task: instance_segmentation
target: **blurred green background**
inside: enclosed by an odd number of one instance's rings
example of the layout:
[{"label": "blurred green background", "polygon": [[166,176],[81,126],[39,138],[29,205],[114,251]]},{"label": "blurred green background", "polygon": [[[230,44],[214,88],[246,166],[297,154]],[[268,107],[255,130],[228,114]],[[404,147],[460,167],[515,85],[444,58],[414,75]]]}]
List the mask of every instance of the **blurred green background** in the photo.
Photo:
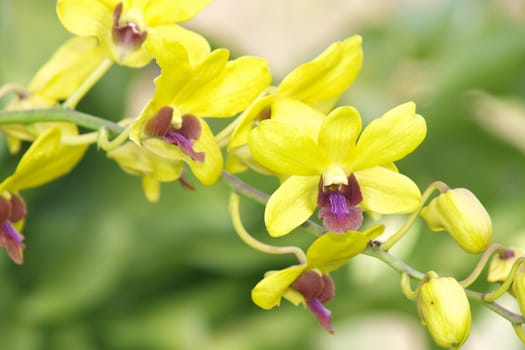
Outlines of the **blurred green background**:
[{"label": "blurred green background", "polygon": [[[309,312],[285,302],[277,310],[263,311],[250,302],[250,291],[265,271],[285,267],[294,262],[291,258],[266,256],[243,245],[233,232],[227,212],[228,187],[222,182],[210,187],[198,186],[193,194],[176,184],[163,185],[160,203],[146,203],[137,177],[127,175],[93,147],[79,166],[70,175],[41,188],[23,193],[30,211],[24,232],[27,246],[24,266],[16,266],[0,251],[0,349],[20,350],[163,349],[435,349],[425,329],[419,325],[415,304],[402,298],[397,275],[377,261],[359,256],[334,274],[338,295],[327,305],[333,312],[335,335],[328,337]],[[455,187],[467,187],[477,194],[494,218],[494,241],[525,247],[525,146],[525,107],[525,6],[522,0],[402,1],[243,1],[217,0],[189,25],[209,37],[213,46],[231,48],[233,55],[256,54],[269,59],[276,84],[289,69],[316,56],[331,43],[357,33],[362,35],[365,60],[361,74],[339,103],[355,105],[367,121],[406,101],[414,100],[428,124],[428,137],[420,148],[397,165],[423,188],[436,179]],[[0,85],[9,82],[27,84],[33,74],[69,35],[55,16],[55,0],[0,0]],[[148,96],[157,69],[153,65],[139,71],[114,66],[79,106],[80,110],[114,120],[133,115]],[[408,238],[392,251],[423,272],[430,269],[462,279],[476,263],[476,257],[462,252],[445,233],[431,233],[420,222]],[[473,303],[474,320],[472,334],[463,349],[522,348],[508,323]],[[261,205],[242,200],[245,225],[260,238],[265,240]],[[17,160],[0,147],[0,176],[11,174]],[[274,180],[247,173],[242,177],[270,193],[278,183]],[[300,230],[277,242],[307,244],[313,238]],[[387,218],[389,226],[400,225],[400,218]],[[488,287],[482,283],[475,284],[481,291]],[[504,303],[515,310],[513,299]]]}]

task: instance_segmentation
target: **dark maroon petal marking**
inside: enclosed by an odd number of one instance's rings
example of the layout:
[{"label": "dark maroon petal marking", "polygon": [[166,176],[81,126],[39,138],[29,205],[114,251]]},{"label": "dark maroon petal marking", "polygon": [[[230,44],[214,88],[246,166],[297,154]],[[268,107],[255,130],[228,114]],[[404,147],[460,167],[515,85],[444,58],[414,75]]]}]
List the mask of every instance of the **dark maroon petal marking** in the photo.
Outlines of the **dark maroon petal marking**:
[{"label": "dark maroon petal marking", "polygon": [[322,277],[316,272],[311,270],[307,270],[300,275],[290,287],[294,289],[303,295],[303,296],[307,301],[311,300],[315,298],[323,292],[324,284]]},{"label": "dark maroon petal marking", "polygon": [[180,129],[177,131],[186,138],[191,140],[195,140],[200,137],[202,128],[200,122],[196,116],[190,114],[182,115],[182,124]]},{"label": "dark maroon petal marking", "polygon": [[331,322],[331,313],[322,303],[319,299],[315,298],[307,303],[309,310],[315,314],[320,325],[327,330],[331,334],[335,333]]},{"label": "dark maroon petal marking", "polygon": [[166,106],[161,108],[153,118],[147,123],[146,130],[148,134],[155,136],[165,136],[171,126],[171,124],[173,113],[173,107]]},{"label": "dark maroon petal marking", "polygon": [[342,187],[342,191],[347,199],[348,199],[351,206],[355,206],[359,204],[362,200],[362,193],[361,193],[359,185],[356,178],[354,174],[351,174],[348,178],[348,185]]},{"label": "dark maroon petal marking", "polygon": [[0,197],[0,223],[2,223],[9,219],[11,215],[11,204],[9,200],[1,196]]},{"label": "dark maroon petal marking", "polygon": [[331,277],[329,275],[323,274],[322,277],[323,283],[324,281],[324,286],[323,290],[317,297],[321,303],[325,303],[333,298],[335,294],[335,284]]},{"label": "dark maroon petal marking", "polygon": [[18,195],[13,193],[11,199],[10,203],[11,205],[11,214],[9,218],[10,222],[17,222],[23,219],[27,216],[27,209],[26,204],[24,200],[21,196]]},{"label": "dark maroon petal marking", "polygon": [[302,294],[310,311],[315,314],[320,325],[330,333],[333,333],[333,328],[331,322],[331,313],[323,304],[331,299],[335,294],[335,285],[332,279],[327,275],[321,275],[312,270],[307,270],[301,274],[290,287]]},{"label": "dark maroon petal marking", "polygon": [[19,233],[18,233],[9,220],[8,220],[0,224],[0,246],[6,247],[8,254],[13,261],[17,264],[23,264],[23,250],[25,246],[22,242],[25,238]]},{"label": "dark maroon petal marking", "polygon": [[115,8],[113,14],[113,23],[112,36],[113,40],[117,45],[125,47],[131,49],[136,49],[141,46],[146,39],[147,35],[147,31],[141,31],[136,23],[130,22],[125,23],[127,24],[118,24],[123,10],[123,4],[121,1]]}]

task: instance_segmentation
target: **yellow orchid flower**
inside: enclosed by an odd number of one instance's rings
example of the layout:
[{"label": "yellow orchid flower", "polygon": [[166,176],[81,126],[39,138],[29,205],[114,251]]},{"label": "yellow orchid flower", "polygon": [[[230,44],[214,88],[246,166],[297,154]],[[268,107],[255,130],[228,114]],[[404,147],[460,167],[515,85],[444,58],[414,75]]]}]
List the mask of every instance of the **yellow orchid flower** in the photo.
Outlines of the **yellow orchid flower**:
[{"label": "yellow orchid flower", "polygon": [[[228,145],[228,150],[231,158],[238,158],[245,167],[238,167],[238,163],[233,160],[229,162],[236,165],[227,170],[238,171],[245,169],[246,165],[264,173],[265,171],[252,162],[250,154],[246,152],[249,133],[258,122],[275,117],[276,110],[284,108],[282,99],[302,102],[322,113],[328,113],[334,106],[341,95],[353,82],[361,69],[363,57],[361,45],[362,40],[360,36],[355,35],[343,41],[334,43],[312,61],[302,64],[287,75],[282,81],[279,86],[250,106],[243,114],[241,120],[234,130]],[[299,121],[304,118],[301,113],[293,117]]]},{"label": "yellow orchid flower", "polygon": [[290,175],[270,197],[265,210],[265,222],[269,233],[273,236],[285,235],[308,219],[318,205],[321,209],[319,215],[328,229],[337,233],[357,229],[362,221],[362,209],[383,214],[398,214],[411,212],[419,206],[421,193],[412,180],[396,171],[392,164],[413,151],[423,140],[426,134],[425,120],[415,112],[415,104],[410,102],[397,106],[372,122],[361,132],[361,119],[357,110],[346,106],[335,109],[315,127],[315,123],[291,123],[277,119],[265,120],[250,134],[249,146],[254,158],[262,165],[278,174]]},{"label": "yellow orchid flower", "polygon": [[142,185],[145,196],[151,202],[157,202],[160,196],[160,182],[170,182],[175,181],[181,178],[183,170],[183,162],[164,158],[132,142],[128,142],[115,149],[107,152],[108,158],[115,160],[124,171],[130,174],[142,176]]},{"label": "yellow orchid flower", "polygon": [[151,61],[152,57],[151,53],[147,52],[143,44],[155,38],[162,37],[179,42],[188,51],[191,61],[197,61],[209,54],[209,45],[203,37],[176,24],[183,21],[189,20],[209,4],[212,0],[158,0],[154,1],[136,0],[58,0],[56,8],[59,19],[67,30],[79,36],[92,36],[97,37],[108,58],[121,65],[136,67],[142,67]]},{"label": "yellow orchid flower", "polygon": [[[104,56],[96,38],[92,37],[76,37],[65,42],[38,71],[29,84],[26,91],[17,91],[18,99],[7,105],[6,110],[21,110],[49,108],[58,106],[60,101],[66,99],[73,94],[92,72],[103,60]],[[3,132],[7,135],[10,152],[14,154],[18,152],[22,141],[32,141],[44,131],[50,128],[60,128],[63,135],[75,135],[79,132],[74,124],[62,122],[45,122],[28,125],[4,125],[0,127]]]},{"label": "yellow orchid flower", "polygon": [[329,232],[324,234],[313,242],[307,251],[306,258],[306,263],[289,267],[280,271],[267,273],[264,278],[253,288],[251,296],[255,304],[264,309],[269,309],[280,305],[281,298],[284,297],[296,305],[302,304],[307,306],[316,316],[321,326],[331,333],[333,332],[330,311],[322,305],[335,295],[335,286],[329,274],[363,251],[369,242],[381,234],[385,228],[381,225],[375,225],[362,233],[354,231],[350,231],[343,234],[338,234]]},{"label": "yellow orchid flower", "polygon": [[161,75],[155,80],[156,88],[155,95],[132,126],[130,132],[130,139],[164,158],[185,161],[199,180],[205,184],[213,184],[220,177],[223,162],[221,153],[212,132],[202,117],[229,117],[238,113],[247,107],[269,84],[271,77],[265,60],[257,57],[242,57],[229,62],[229,52],[224,49],[215,50],[205,60],[193,66],[182,48],[175,42],[152,42],[148,46],[150,50],[157,53],[157,62],[161,68]]},{"label": "yellow orchid flower", "polygon": [[75,166],[85,153],[87,146],[65,146],[60,144],[61,129],[55,128],[47,130],[35,140],[21,159],[14,173],[0,183],[0,246],[6,247],[9,255],[14,262],[20,265],[23,261],[24,236],[19,232],[22,228],[27,212],[24,200],[17,192],[42,185],[55,179],[69,172]]}]

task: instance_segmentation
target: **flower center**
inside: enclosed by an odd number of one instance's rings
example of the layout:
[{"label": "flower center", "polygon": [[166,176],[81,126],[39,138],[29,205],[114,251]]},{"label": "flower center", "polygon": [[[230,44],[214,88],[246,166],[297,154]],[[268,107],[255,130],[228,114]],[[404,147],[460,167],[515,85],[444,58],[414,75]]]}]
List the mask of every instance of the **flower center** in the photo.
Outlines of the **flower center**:
[{"label": "flower center", "polygon": [[163,138],[166,143],[177,145],[182,152],[198,162],[204,162],[205,156],[205,152],[198,152],[193,149],[194,140],[197,140],[200,136],[202,131],[200,121],[194,115],[188,114],[182,116],[182,122],[180,128],[175,128],[172,124],[173,112],[173,108],[167,106],[162,108],[158,111],[156,116],[149,121],[146,129],[149,134]]},{"label": "flower center", "polygon": [[139,27],[136,23],[129,21],[123,24],[119,24],[120,18],[122,14],[123,7],[123,3],[121,1],[115,8],[113,14],[113,23],[112,36],[113,40],[118,46],[122,47],[127,50],[133,51],[140,47],[146,39],[147,35],[147,31],[141,31]]},{"label": "flower center", "polygon": [[25,237],[17,231],[13,225],[13,222],[17,222],[24,219],[26,217],[27,213],[25,202],[18,194],[11,193],[11,198],[8,199],[0,195],[0,247],[5,247],[9,255],[14,262],[21,265],[23,261],[23,250],[26,246],[22,243]]},{"label": "flower center", "polygon": [[322,176],[319,185],[317,202],[320,209],[318,216],[323,219],[324,226],[329,230],[336,233],[341,233],[352,230],[356,230],[360,227],[363,219],[362,210],[356,207],[362,200],[361,192],[355,176],[352,173],[348,178],[348,185],[343,184],[324,186]]},{"label": "flower center", "polygon": [[328,332],[333,333],[333,328],[331,322],[331,313],[323,304],[332,299],[335,294],[335,285],[332,279],[328,275],[324,274],[321,275],[312,270],[307,270],[301,274],[290,287],[302,294],[310,311],[315,314],[320,325],[325,328]]}]

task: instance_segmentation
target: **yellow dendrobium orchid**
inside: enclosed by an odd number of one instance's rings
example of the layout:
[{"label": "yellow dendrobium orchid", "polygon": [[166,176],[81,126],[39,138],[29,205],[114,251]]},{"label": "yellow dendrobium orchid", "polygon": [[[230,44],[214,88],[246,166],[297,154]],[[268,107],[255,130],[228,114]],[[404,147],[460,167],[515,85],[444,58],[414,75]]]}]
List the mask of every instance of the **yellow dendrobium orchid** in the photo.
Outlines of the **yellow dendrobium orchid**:
[{"label": "yellow dendrobium orchid", "polygon": [[170,182],[175,181],[181,178],[183,170],[183,162],[178,160],[173,160],[164,158],[132,142],[128,142],[115,149],[107,152],[108,158],[114,159],[124,171],[130,174],[142,176],[142,185],[145,196],[151,202],[157,202],[160,196],[160,182]]},{"label": "yellow dendrobium orchid", "polygon": [[151,61],[153,55],[147,51],[144,46],[149,40],[160,37],[176,40],[187,50],[192,62],[199,61],[209,53],[209,45],[203,37],[176,24],[183,21],[189,20],[209,4],[212,0],[158,0],[154,1],[142,0],[58,0],[56,8],[58,16],[65,28],[76,35],[97,37],[103,49],[108,57],[118,64],[133,67],[142,67]]},{"label": "yellow dendrobium orchid", "polygon": [[[361,69],[363,57],[361,45],[362,40],[360,36],[355,35],[343,41],[334,43],[312,61],[302,64],[287,75],[282,81],[279,86],[250,106],[244,113],[239,123],[233,132],[227,149],[231,153],[230,157],[237,157],[243,163],[259,171],[264,171],[251,163],[250,155],[245,152],[249,134],[258,121],[274,117],[276,109],[282,108],[280,105],[283,99],[302,102],[322,113],[328,113],[334,106],[341,95],[353,82]],[[295,118],[300,121],[303,117],[299,113]],[[232,160],[232,164],[240,165]]]},{"label": "yellow dendrobium orchid", "polygon": [[265,60],[257,57],[242,57],[229,62],[229,51],[224,49],[215,50],[204,60],[196,65],[192,65],[183,49],[176,42],[152,41],[148,46],[151,51],[157,53],[157,62],[161,68],[161,75],[155,80],[156,88],[155,95],[132,126],[130,132],[130,139],[164,158],[185,161],[199,180],[205,184],[213,184],[221,174],[223,161],[219,148],[211,130],[203,118],[222,117],[230,117],[245,109],[269,84],[271,77]]},{"label": "yellow dendrobium orchid", "polygon": [[0,183],[0,246],[5,246],[10,256],[16,263],[21,264],[23,260],[24,236],[18,232],[22,229],[25,217],[27,213],[23,199],[18,195],[19,191],[42,185],[55,179],[69,172],[83,156],[87,148],[87,145],[75,146],[67,146],[60,144],[61,130],[54,127],[43,132],[29,148],[21,159],[14,173]]},{"label": "yellow dendrobium orchid", "polygon": [[[18,99],[7,105],[6,110],[22,110],[57,107],[60,101],[66,99],[73,94],[92,72],[101,63],[104,58],[103,52],[98,44],[97,39],[93,37],[77,37],[66,41],[38,71],[29,84],[27,91],[19,91]],[[60,128],[63,135],[75,135],[79,132],[74,124],[62,122],[43,122],[29,125],[9,125],[1,126],[1,130],[8,136],[8,143],[11,154],[18,153],[22,141],[32,141],[45,130],[52,128]]]},{"label": "yellow dendrobium orchid", "polygon": [[[334,286],[328,274],[342,266],[353,257],[361,253],[366,247],[369,241],[373,240],[382,233],[385,228],[381,225],[375,225],[362,233],[354,231],[350,231],[343,234],[338,234],[329,232],[324,234],[313,242],[307,251],[306,258],[306,263],[292,266],[276,272],[269,272],[252,290],[252,299],[256,305],[264,309],[269,309],[280,305],[281,298],[284,297],[296,305],[301,304],[306,305],[317,317],[320,324],[331,333],[333,331],[330,320],[330,312],[322,305],[334,295]],[[332,295],[325,295],[328,291]]]},{"label": "yellow dendrobium orchid", "polygon": [[397,106],[372,122],[361,132],[361,117],[355,108],[345,106],[335,109],[325,118],[320,121],[320,126],[315,129],[315,123],[308,123],[303,126],[300,122],[294,124],[276,119],[263,121],[250,135],[249,146],[254,158],[265,167],[278,174],[290,175],[271,196],[265,209],[265,222],[269,233],[273,236],[285,235],[308,219],[317,206],[321,207],[319,214],[329,231],[340,232],[357,229],[362,221],[362,209],[383,214],[398,214],[411,212],[419,206],[421,195],[417,186],[412,180],[392,169],[391,165],[416,149],[426,136],[426,122],[415,111],[415,104],[410,102]]}]

